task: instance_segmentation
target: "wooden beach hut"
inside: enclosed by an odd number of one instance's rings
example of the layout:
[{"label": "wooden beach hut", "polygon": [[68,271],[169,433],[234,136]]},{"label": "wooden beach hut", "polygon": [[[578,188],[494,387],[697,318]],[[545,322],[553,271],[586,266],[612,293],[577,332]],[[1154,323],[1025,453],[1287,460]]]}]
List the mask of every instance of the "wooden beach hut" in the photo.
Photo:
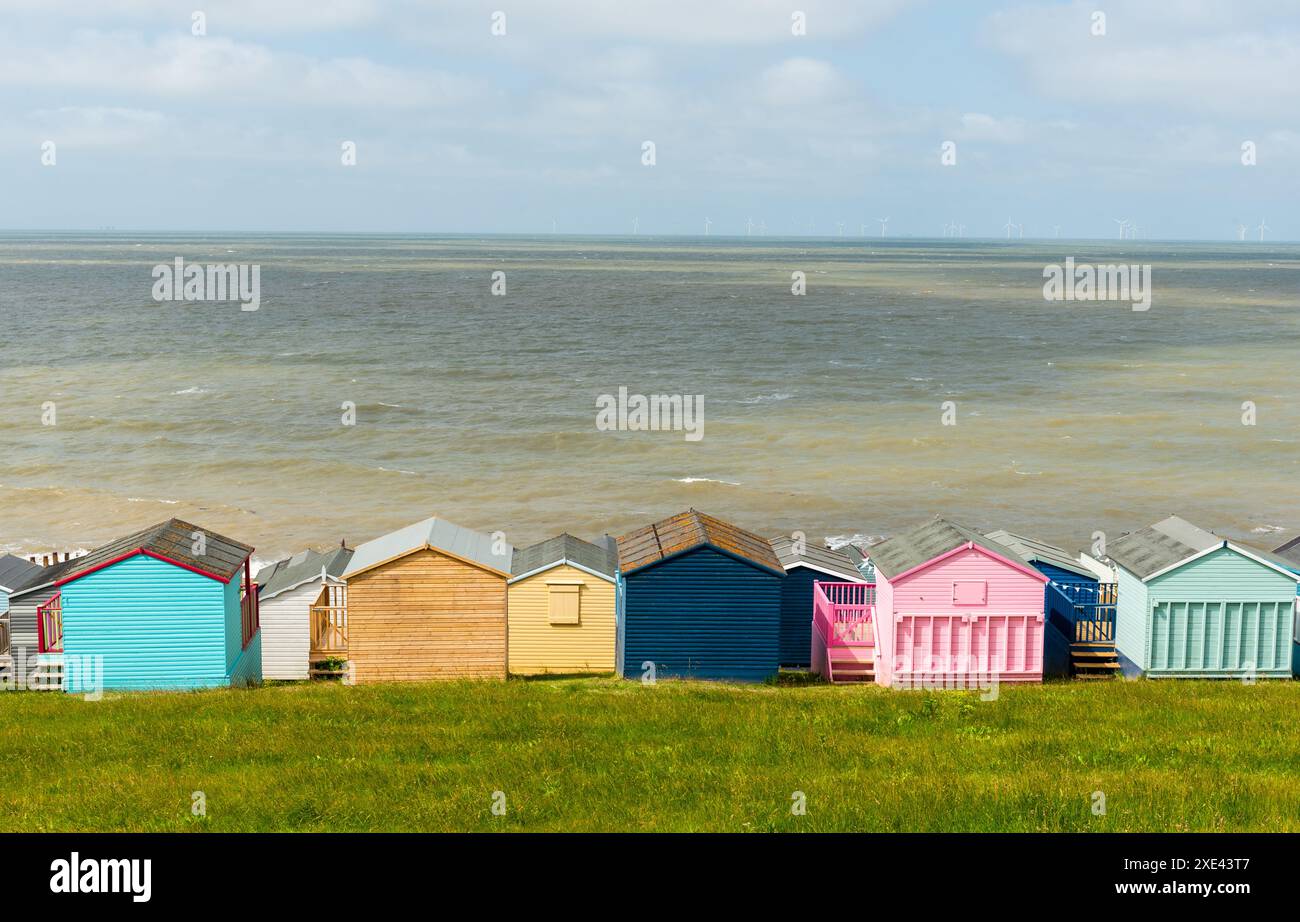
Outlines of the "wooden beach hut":
[{"label": "wooden beach hut", "polygon": [[779,662],[782,667],[807,668],[812,663],[814,583],[819,580],[855,583],[867,583],[848,552],[810,544],[806,540],[780,536],[771,540],[772,547],[786,574],[781,587],[782,595],[779,646]]},{"label": "wooden beach hut", "polygon": [[591,673],[611,673],[615,672],[616,624],[617,544],[609,535],[595,545],[566,533],[514,552],[508,590],[508,665],[510,674],[521,675]]},{"label": "wooden beach hut", "polygon": [[653,663],[656,676],[759,681],[778,672],[782,581],[786,573],[767,539],[692,509],[618,538],[620,581],[619,662],[621,676],[642,677],[646,663]]},{"label": "wooden beach hut", "polygon": [[[1286,561],[1289,569],[1300,576],[1300,537],[1297,537],[1275,549],[1274,554]],[[1292,654],[1292,675],[1300,678],[1300,598],[1298,598],[1293,637]],[[1300,597],[1300,582],[1297,586],[1297,596]]]},{"label": "wooden beach hut", "polygon": [[175,518],[112,542],[70,562],[57,576],[55,593],[38,610],[37,629],[42,652],[62,652],[65,691],[77,692],[105,689],[185,689],[248,684],[261,681],[261,639],[258,627],[257,593],[250,576],[251,547]]},{"label": "wooden beach hut", "polygon": [[[62,681],[62,649],[47,649],[38,633],[38,616],[57,593],[57,579],[71,566],[72,560],[65,560],[46,566],[37,566],[22,577],[14,579],[8,595],[8,610],[4,616],[5,628],[4,658],[0,663],[0,676],[19,687],[39,690],[60,688]],[[51,636],[49,646],[58,647],[55,637]]]},{"label": "wooden beach hut", "polygon": [[309,678],[314,663],[335,659],[346,659],[345,584],[342,575],[353,554],[351,549],[341,546],[324,552],[307,550],[262,568],[256,575],[261,615],[263,678],[280,680],[303,680]]},{"label": "wooden beach hut", "polygon": [[1063,549],[1043,541],[1003,530],[986,532],[988,538],[1006,547],[1049,578],[1044,590],[1044,673],[1048,676],[1090,678],[1113,677],[1120,669],[1114,640],[1116,588],[1114,580],[1102,581],[1096,569]]},{"label": "wooden beach hut", "polygon": [[1116,642],[1125,675],[1145,674],[1154,677],[1290,677],[1297,583],[1300,578],[1288,568],[1283,557],[1222,538],[1173,515],[1159,522],[1110,543],[1108,555],[1118,570]]},{"label": "wooden beach hut", "polygon": [[514,548],[505,542],[436,517],[422,521],[358,546],[343,575],[346,585],[347,652],[353,682],[422,681],[446,678],[506,678],[507,589]]},{"label": "wooden beach hut", "polygon": [[875,682],[886,686],[979,688],[1009,682],[1041,682],[1043,666],[1044,587],[1049,579],[1016,553],[976,531],[939,517],[871,547],[869,554],[876,571],[875,600],[871,613],[875,636]]}]

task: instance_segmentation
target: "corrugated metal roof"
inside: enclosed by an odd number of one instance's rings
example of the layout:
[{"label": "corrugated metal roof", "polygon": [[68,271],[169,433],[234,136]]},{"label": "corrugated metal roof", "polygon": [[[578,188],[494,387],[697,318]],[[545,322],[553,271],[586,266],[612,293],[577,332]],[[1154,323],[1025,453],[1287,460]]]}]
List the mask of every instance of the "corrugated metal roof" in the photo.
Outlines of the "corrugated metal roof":
[{"label": "corrugated metal roof", "polygon": [[505,575],[510,573],[513,550],[511,545],[505,544],[502,554],[493,553],[494,540],[491,536],[455,524],[437,517],[432,517],[359,545],[342,576],[348,578],[385,562],[427,547],[443,551],[453,556]]},{"label": "corrugated metal roof", "polygon": [[890,580],[969,542],[987,551],[1027,567],[1030,563],[1009,547],[988,539],[979,532],[942,518],[935,519],[869,547],[868,554],[877,571]]},{"label": "corrugated metal roof", "polygon": [[20,585],[43,568],[38,565],[27,560],[10,554],[0,555],[0,589],[11,590]]},{"label": "corrugated metal roof", "polygon": [[1222,539],[1176,516],[1171,516],[1150,526],[1123,536],[1108,546],[1107,555],[1114,561],[1139,578],[1143,579],[1223,543]]},{"label": "corrugated metal roof", "polygon": [[785,569],[794,566],[808,566],[844,576],[848,580],[859,581],[863,578],[852,558],[844,549],[836,550],[804,542],[803,553],[797,553],[793,539],[788,536],[778,536],[770,541],[774,552]]},{"label": "corrugated metal roof", "polygon": [[[227,581],[236,574],[253,551],[252,547],[178,519],[171,519],[105,545],[69,562],[71,566],[58,577],[62,581],[69,581],[117,558],[141,551],[149,551],[190,567],[215,575]],[[204,540],[204,555],[194,554],[195,533],[202,533]]]},{"label": "corrugated metal roof", "polygon": [[691,509],[618,538],[619,561],[622,572],[627,573],[703,545],[708,545],[784,576],[784,568],[766,539],[709,515]]},{"label": "corrugated metal roof", "polygon": [[283,592],[319,578],[323,570],[328,576],[340,578],[353,554],[353,550],[345,547],[336,547],[324,553],[310,549],[260,569],[254,579],[260,585],[259,598],[270,599]]},{"label": "corrugated metal roof", "polygon": [[519,576],[566,562],[571,563],[613,579],[617,571],[618,559],[616,542],[609,536],[604,536],[599,544],[594,544],[565,533],[514,552],[511,568],[512,575]]},{"label": "corrugated metal roof", "polygon": [[1025,561],[1046,563],[1087,577],[1096,576],[1093,572],[1063,549],[1036,539],[999,529],[985,533],[987,538],[1008,548]]}]

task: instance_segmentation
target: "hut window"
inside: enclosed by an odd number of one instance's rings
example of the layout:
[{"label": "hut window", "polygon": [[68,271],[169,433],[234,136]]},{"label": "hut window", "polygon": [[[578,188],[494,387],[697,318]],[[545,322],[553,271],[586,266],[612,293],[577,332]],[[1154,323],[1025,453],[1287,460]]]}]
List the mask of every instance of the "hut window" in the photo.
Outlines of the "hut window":
[{"label": "hut window", "polygon": [[987,600],[987,582],[980,580],[960,580],[953,582],[953,604],[960,605],[984,605]]},{"label": "hut window", "polygon": [[547,582],[549,599],[549,620],[551,624],[580,624],[580,591],[582,587],[582,582],[556,582]]}]

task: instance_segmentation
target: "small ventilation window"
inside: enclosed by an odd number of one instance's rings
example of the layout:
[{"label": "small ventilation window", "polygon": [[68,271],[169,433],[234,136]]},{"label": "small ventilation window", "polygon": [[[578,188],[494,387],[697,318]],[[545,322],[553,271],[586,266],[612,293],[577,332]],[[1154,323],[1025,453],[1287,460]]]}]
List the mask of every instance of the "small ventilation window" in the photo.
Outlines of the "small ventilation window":
[{"label": "small ventilation window", "polygon": [[953,603],[957,605],[982,605],[987,603],[987,582],[980,580],[961,580],[953,582]]},{"label": "small ventilation window", "polygon": [[549,620],[551,624],[571,624],[575,625],[580,623],[580,591],[583,584],[578,581],[566,582],[556,581],[547,583],[549,594]]}]

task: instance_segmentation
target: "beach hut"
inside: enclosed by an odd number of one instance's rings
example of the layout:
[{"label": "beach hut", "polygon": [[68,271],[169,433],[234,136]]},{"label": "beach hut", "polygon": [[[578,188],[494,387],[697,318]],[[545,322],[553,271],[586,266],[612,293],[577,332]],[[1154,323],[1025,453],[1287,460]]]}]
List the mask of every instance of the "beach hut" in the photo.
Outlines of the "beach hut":
[{"label": "beach hut", "polygon": [[1118,570],[1117,645],[1125,675],[1145,674],[1154,677],[1290,677],[1297,583],[1300,578],[1288,568],[1286,559],[1215,535],[1178,517],[1173,516],[1111,542],[1107,554]]},{"label": "beach hut", "polygon": [[[262,643],[263,678],[280,680],[301,680],[309,678],[313,664],[335,659],[346,659],[346,624],[342,621],[346,612],[345,583],[341,577],[353,554],[351,549],[341,546],[324,552],[307,550],[262,568],[254,578],[258,586]],[[317,669],[330,674],[336,670]]]},{"label": "beach hut", "polygon": [[782,667],[805,668],[811,666],[813,619],[814,584],[818,580],[857,583],[867,583],[848,552],[810,544],[803,538],[780,536],[771,540],[772,548],[787,575],[782,583],[781,614],[779,644],[779,662]]},{"label": "beach hut", "polygon": [[261,680],[261,640],[258,628],[257,594],[251,579],[250,560],[253,548],[181,520],[172,519],[105,545],[65,564],[54,584],[57,591],[37,610],[37,632],[42,653],[62,653],[65,691],[77,692],[104,689],[186,689],[249,684]]},{"label": "beach hut", "polygon": [[507,542],[434,517],[357,546],[345,570],[347,650],[352,682],[421,681],[445,678],[506,678],[507,585],[514,550]]},{"label": "beach hut", "polygon": [[656,677],[681,677],[759,681],[778,672],[782,581],[786,573],[767,539],[692,509],[618,538],[620,581],[619,660],[621,676],[641,677],[653,663]]},{"label": "beach hut", "polygon": [[4,658],[0,663],[0,676],[20,688],[56,689],[62,686],[62,651],[42,650],[41,639],[38,634],[38,614],[57,593],[57,579],[73,564],[71,559],[46,566],[38,566],[16,579],[8,594],[8,610],[4,616],[5,628]]},{"label": "beach hut", "polygon": [[1044,674],[1054,676],[1074,675],[1080,678],[1112,678],[1120,669],[1114,640],[1116,585],[1113,578],[1103,582],[1096,568],[1084,562],[1082,555],[1077,559],[1061,548],[1036,539],[1002,530],[986,532],[986,537],[1006,547],[1049,578],[1044,590]]},{"label": "beach hut", "polygon": [[869,556],[876,569],[875,599],[871,614],[875,636],[875,681],[887,687],[981,688],[1007,682],[1041,682],[1043,665],[1044,586],[1049,579],[1009,548],[973,530],[941,518],[936,519],[870,547]]},{"label": "beach hut", "polygon": [[8,612],[8,598],[14,588],[20,585],[42,568],[28,560],[9,554],[2,554],[0,558],[0,618]]},{"label": "beach hut", "polygon": [[[1273,553],[1286,561],[1290,570],[1295,573],[1300,574],[1300,537],[1297,537],[1277,548]],[[1295,622],[1292,651],[1292,672],[1294,676],[1300,677],[1300,599],[1297,603],[1298,609]],[[1297,595],[1300,596],[1300,582],[1297,586]]]},{"label": "beach hut", "polygon": [[565,533],[514,552],[508,590],[508,665],[511,675],[594,673],[615,672],[617,549],[615,539],[606,535],[597,545]]}]

